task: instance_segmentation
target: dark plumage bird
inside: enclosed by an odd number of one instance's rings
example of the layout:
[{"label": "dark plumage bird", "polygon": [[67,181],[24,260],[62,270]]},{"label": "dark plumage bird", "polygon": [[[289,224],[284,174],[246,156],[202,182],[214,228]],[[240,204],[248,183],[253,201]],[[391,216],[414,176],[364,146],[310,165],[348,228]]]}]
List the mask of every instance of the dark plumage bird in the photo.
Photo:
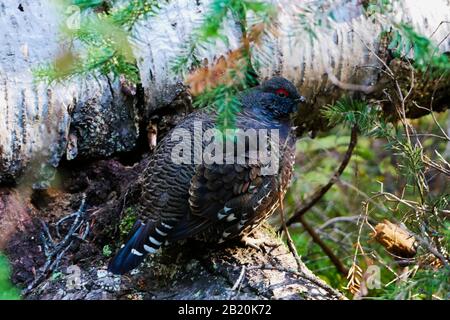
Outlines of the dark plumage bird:
[{"label": "dark plumage bird", "polygon": [[[176,163],[171,156],[174,149],[181,142],[170,133],[161,141],[144,173],[144,182],[140,205],[140,213],[146,222],[137,221],[130,233],[129,239],[110,263],[109,270],[117,274],[123,274],[138,266],[148,253],[155,253],[163,243],[194,237],[220,243],[228,239],[247,236],[271,214],[278,208],[280,194],[284,196],[292,174],[295,152],[295,136],[291,129],[290,115],[297,110],[299,102],[304,101],[292,83],[282,77],[274,77],[258,86],[243,92],[239,95],[241,110],[236,117],[236,128],[244,130],[253,129],[276,129],[279,134],[279,149],[267,142],[265,151],[269,154],[277,156],[278,161],[275,174],[267,174],[263,172],[269,165],[256,158],[248,140],[240,150],[235,139],[231,140],[235,147],[234,163],[207,162],[195,163]],[[193,160],[197,148],[193,140],[215,127],[216,113],[201,110],[192,113],[174,128],[173,132],[183,132],[191,134],[192,141],[187,144],[194,149],[189,159]],[[201,148],[206,148],[210,142],[203,138]],[[241,157],[244,161],[237,161],[237,156]],[[201,131],[194,129],[200,124]],[[260,141],[267,139],[263,137]]]}]

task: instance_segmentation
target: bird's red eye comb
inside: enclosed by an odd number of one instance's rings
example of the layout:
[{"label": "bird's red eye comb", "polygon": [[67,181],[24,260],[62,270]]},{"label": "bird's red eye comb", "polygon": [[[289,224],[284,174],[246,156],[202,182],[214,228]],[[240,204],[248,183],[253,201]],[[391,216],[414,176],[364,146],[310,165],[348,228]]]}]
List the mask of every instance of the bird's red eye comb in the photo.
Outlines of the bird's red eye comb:
[{"label": "bird's red eye comb", "polygon": [[286,89],[281,88],[276,90],[276,94],[281,97],[288,97],[289,95],[289,94]]}]

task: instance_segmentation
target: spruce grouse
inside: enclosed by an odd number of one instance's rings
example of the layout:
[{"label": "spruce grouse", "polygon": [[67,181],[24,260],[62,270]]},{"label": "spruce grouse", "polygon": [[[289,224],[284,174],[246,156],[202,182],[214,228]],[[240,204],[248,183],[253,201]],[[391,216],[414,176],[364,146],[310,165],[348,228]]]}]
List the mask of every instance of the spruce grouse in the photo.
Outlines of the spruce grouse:
[{"label": "spruce grouse", "polygon": [[[109,264],[109,271],[118,274],[123,274],[138,266],[147,254],[155,253],[162,244],[192,237],[220,243],[228,239],[246,236],[278,208],[280,196],[284,196],[291,178],[295,154],[295,135],[291,127],[291,116],[303,100],[292,83],[282,77],[274,77],[251,89],[241,92],[239,96],[240,109],[235,118],[235,135],[225,135],[211,134],[216,126],[217,113],[210,110],[198,110],[192,113],[177,125],[159,144],[143,175],[144,182],[140,203],[140,216],[144,223],[140,220],[135,224],[127,242]],[[239,139],[240,135],[236,132],[244,132],[248,134],[247,138]],[[250,140],[255,138],[249,134],[256,133],[257,143]],[[178,160],[179,155],[184,155],[184,161]],[[207,154],[208,146],[214,150]],[[186,147],[180,152],[180,145]]]}]

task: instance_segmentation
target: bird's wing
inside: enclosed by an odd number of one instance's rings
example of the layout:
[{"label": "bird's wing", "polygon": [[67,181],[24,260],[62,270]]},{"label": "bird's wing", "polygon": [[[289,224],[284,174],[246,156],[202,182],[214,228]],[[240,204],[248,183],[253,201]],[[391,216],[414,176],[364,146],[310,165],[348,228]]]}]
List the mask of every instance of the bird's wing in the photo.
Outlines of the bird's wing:
[{"label": "bird's wing", "polygon": [[168,237],[169,241],[178,240],[192,236],[207,229],[213,225],[219,228],[213,228],[222,233],[221,238],[232,237],[251,229],[276,210],[279,203],[280,192],[283,197],[291,177],[295,155],[295,136],[291,135],[282,146],[281,156],[279,164],[271,168],[276,171],[267,175],[267,166],[271,167],[273,163],[262,163],[260,158],[254,158],[253,153],[246,150],[243,161],[230,164],[202,164],[197,167],[190,183],[189,194],[189,203],[190,211],[174,228]]},{"label": "bird's wing", "polygon": [[195,174],[192,179],[189,191],[189,204],[191,213],[178,223],[172,231],[169,237],[170,240],[177,240],[192,236],[206,229],[215,223],[225,223],[224,228],[226,230],[228,224],[237,228],[236,230],[230,230],[230,234],[236,235],[239,231],[239,224],[241,229],[249,220],[253,219],[256,209],[262,209],[266,205],[268,201],[263,201],[267,198],[267,194],[274,188],[274,176],[266,176],[261,174],[261,163],[255,164],[203,164],[198,166]]}]

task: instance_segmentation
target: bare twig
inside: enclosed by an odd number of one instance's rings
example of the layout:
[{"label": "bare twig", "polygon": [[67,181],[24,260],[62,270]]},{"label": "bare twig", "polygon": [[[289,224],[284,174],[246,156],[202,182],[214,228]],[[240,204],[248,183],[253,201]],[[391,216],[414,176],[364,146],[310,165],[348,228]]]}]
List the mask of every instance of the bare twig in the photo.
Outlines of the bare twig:
[{"label": "bare twig", "polygon": [[295,247],[295,245],[293,241],[287,228],[286,221],[284,216],[284,212],[283,203],[281,196],[281,192],[279,192],[280,210],[280,216],[283,230],[286,236],[288,247],[291,252],[293,255],[297,263],[298,269],[301,270],[303,269],[303,265]]},{"label": "bare twig", "polygon": [[329,293],[341,299],[345,299],[342,294],[338,291],[330,287],[323,281],[313,276],[308,274],[305,270],[300,271],[292,269],[284,268],[278,266],[268,265],[261,265],[259,266],[249,266],[245,269],[248,271],[255,270],[271,270],[293,274],[301,278],[305,279],[319,287]]},{"label": "bare twig", "polygon": [[381,87],[381,85],[380,84],[368,86],[369,85],[363,85],[343,82],[336,77],[328,66],[327,67],[326,65],[325,70],[328,76],[328,79],[336,86],[344,90],[363,92],[363,93],[368,94],[378,91]]},{"label": "bare twig", "polygon": [[[285,216],[284,215],[283,194],[280,189],[281,185],[280,176],[278,176],[278,198],[280,209],[279,211],[282,225],[282,229],[285,233],[288,247],[290,251],[294,257],[297,265],[298,271],[294,272],[303,278],[306,279],[329,292],[339,296],[340,294],[335,290],[331,288],[321,281],[314,277],[309,275],[307,270],[300,258],[297,251],[286,224]],[[288,142],[286,139],[286,143]]]},{"label": "bare twig", "polygon": [[[446,131],[444,130],[437,120],[432,108],[432,103],[434,96],[434,91],[433,94],[432,99],[430,104],[430,108],[428,108],[418,105],[417,102],[413,101],[414,104],[417,108],[425,110],[429,112],[434,122],[441,132],[446,140],[450,142],[450,138]],[[439,79],[439,82],[442,78],[442,75]]]},{"label": "bare twig", "polygon": [[327,255],[338,271],[340,273],[345,276],[347,276],[348,272],[348,270],[343,264],[340,260],[333,252],[325,243],[315,231],[305,220],[303,216],[300,216],[300,221],[304,228],[308,233],[316,244],[321,248],[323,252]]},{"label": "bare twig", "polygon": [[359,220],[359,216],[355,215],[356,216],[340,216],[332,218],[328,220],[316,229],[319,230],[319,231],[324,229],[333,224],[343,222],[348,222],[355,223],[356,225],[358,218]]},{"label": "bare twig", "polygon": [[[298,268],[298,270],[302,270],[303,266],[303,264],[301,261],[300,257],[299,257],[293,241],[287,228],[286,222],[284,214],[283,195],[281,189],[281,177],[279,174],[278,179],[278,198],[280,210],[280,215],[283,231],[285,232],[288,246],[289,249],[293,255],[296,261]],[[289,138],[288,137],[285,144],[287,144]]]},{"label": "bare twig", "polygon": [[[239,276],[231,289],[230,295],[229,296],[229,300],[230,300],[237,296],[239,293],[242,286],[243,281],[245,277],[246,267],[247,266],[243,265],[240,273]],[[233,292],[237,290],[237,291],[234,295]]]},{"label": "bare twig", "polygon": [[429,38],[432,38],[434,35],[442,25],[450,23],[450,21],[443,20],[445,21],[441,21],[436,28],[430,35]]},{"label": "bare twig", "polygon": [[246,268],[245,270],[245,265],[243,265],[240,274],[237,280],[233,286],[231,290],[233,290],[233,291],[237,289],[239,288],[237,287],[241,287],[242,282],[244,278],[245,272]]},{"label": "bare twig", "polygon": [[385,207],[381,205],[372,199],[368,194],[364,192],[360,189],[347,181],[343,180],[340,180],[339,183],[349,188],[350,188],[366,199],[366,201],[368,201],[370,202],[375,206],[382,212],[387,213],[388,211]]},{"label": "bare twig", "polygon": [[[323,186],[312,195],[309,201],[300,207],[291,218],[290,217],[285,225],[289,226],[296,222],[300,222],[300,217],[313,207],[326,193],[340,177],[350,161],[352,154],[357,142],[358,129],[356,125],[352,129],[350,142],[349,143],[348,148],[340,165],[338,169],[334,174],[327,184]],[[280,228],[279,232],[282,230]]]},{"label": "bare twig", "polygon": [[67,233],[61,242],[57,243],[53,240],[48,227],[44,222],[42,222],[43,232],[41,236],[44,246],[44,252],[47,258],[47,259],[41,271],[22,293],[24,296],[28,294],[46,278],[49,273],[57,269],[64,255],[70,248],[76,238],[84,240],[89,232],[88,223],[84,231],[81,235],[77,234],[85,223],[86,203],[86,198],[84,194],[82,201],[78,211],[67,216],[58,221],[55,225],[56,232],[58,237],[61,238],[61,235],[59,231],[59,225],[71,218],[75,218]]},{"label": "bare twig", "polygon": [[394,80],[395,79],[395,75],[393,71],[392,70],[382,58],[365,42],[361,36],[356,30],[352,29],[351,32],[355,33],[359,38],[362,44],[366,47],[369,52],[375,56],[375,57],[385,68],[386,73],[390,76],[390,78]]},{"label": "bare twig", "polygon": [[369,207],[368,202],[363,204],[364,217],[362,212],[357,223],[359,227],[357,239],[355,246],[355,252],[353,258],[352,266],[350,268],[348,272],[347,279],[349,280],[346,289],[350,291],[353,294],[358,294],[360,291],[360,283],[363,276],[363,272],[361,268],[356,261],[360,251],[364,255],[364,251],[360,241],[361,239],[362,229],[365,222],[370,226],[367,221],[368,215],[368,209]]}]

